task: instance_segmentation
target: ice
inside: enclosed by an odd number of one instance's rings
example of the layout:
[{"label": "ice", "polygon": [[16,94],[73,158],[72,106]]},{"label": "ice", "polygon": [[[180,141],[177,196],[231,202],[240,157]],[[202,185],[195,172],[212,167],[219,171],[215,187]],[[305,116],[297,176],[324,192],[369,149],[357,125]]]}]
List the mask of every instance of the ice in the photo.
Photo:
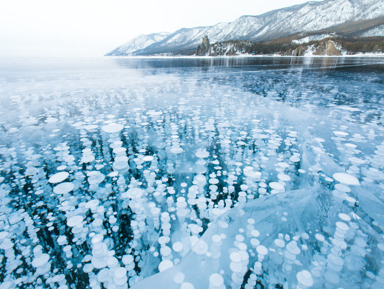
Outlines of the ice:
[{"label": "ice", "polygon": [[8,75],[0,72],[2,88],[0,107],[0,257],[2,264],[0,279],[3,286],[33,288],[47,287],[58,288],[177,288],[382,288],[384,283],[383,197],[384,163],[384,132],[382,124],[384,89],[379,68],[371,60],[316,58],[310,66],[295,58],[221,60],[217,58],[198,60],[181,59],[169,62],[159,59],[114,59],[118,66],[107,64],[108,70],[70,70],[18,69]]}]

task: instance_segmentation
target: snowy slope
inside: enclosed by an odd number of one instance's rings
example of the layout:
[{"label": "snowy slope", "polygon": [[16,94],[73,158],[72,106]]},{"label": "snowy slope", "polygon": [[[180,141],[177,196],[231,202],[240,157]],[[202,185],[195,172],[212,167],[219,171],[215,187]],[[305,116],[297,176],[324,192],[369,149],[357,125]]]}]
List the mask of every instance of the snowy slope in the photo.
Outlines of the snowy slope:
[{"label": "snowy slope", "polygon": [[232,22],[226,23],[220,23],[216,25],[206,27],[184,28],[173,33],[161,40],[141,49],[126,54],[122,52],[120,55],[134,54],[139,55],[144,55],[168,53],[175,54],[188,50],[195,49],[200,44],[203,37],[207,35],[212,43],[219,41],[234,40],[266,40],[285,36],[295,33],[319,30],[347,22],[375,18],[384,15],[384,0],[326,0],[321,2],[311,2],[271,11],[262,15],[254,16],[243,16]]},{"label": "snowy slope", "polygon": [[141,35],[126,43],[118,47],[112,51],[106,54],[108,56],[125,55],[129,55],[133,53],[133,52],[144,48],[147,47],[156,42],[159,42],[171,34],[166,32],[162,32],[160,33],[155,33],[147,35]]},{"label": "snowy slope", "polygon": [[365,32],[360,35],[361,37],[365,37],[380,36],[384,36],[384,25],[382,25],[372,29]]}]

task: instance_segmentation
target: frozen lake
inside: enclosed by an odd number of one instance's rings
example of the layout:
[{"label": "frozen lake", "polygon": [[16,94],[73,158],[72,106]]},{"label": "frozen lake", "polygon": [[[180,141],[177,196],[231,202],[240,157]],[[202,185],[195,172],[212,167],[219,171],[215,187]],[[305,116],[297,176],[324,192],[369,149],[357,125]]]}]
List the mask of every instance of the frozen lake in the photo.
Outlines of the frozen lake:
[{"label": "frozen lake", "polygon": [[384,288],[384,58],[357,58],[226,57],[222,58],[123,58],[54,59],[36,58],[0,59],[0,288],[157,288],[172,289],[279,288]]}]

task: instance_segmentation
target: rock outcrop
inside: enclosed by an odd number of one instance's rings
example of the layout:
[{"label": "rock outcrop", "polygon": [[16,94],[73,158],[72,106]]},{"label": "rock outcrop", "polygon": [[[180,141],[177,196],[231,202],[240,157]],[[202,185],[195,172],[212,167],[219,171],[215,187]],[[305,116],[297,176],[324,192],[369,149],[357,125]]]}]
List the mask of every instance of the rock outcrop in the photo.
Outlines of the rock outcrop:
[{"label": "rock outcrop", "polygon": [[210,48],[211,46],[208,37],[209,36],[205,36],[202,41],[201,45],[198,46],[196,51],[196,55],[199,56],[204,56],[209,55]]}]

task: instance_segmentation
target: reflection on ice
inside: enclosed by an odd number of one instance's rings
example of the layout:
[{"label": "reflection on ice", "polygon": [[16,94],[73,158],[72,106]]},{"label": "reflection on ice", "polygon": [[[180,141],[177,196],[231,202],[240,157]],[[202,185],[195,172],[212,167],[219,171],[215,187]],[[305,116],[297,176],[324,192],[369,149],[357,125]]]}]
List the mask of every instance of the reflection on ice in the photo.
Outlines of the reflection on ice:
[{"label": "reflection on ice", "polygon": [[[289,59],[275,60],[273,69],[260,69],[261,64],[243,65],[226,58],[227,67],[203,66],[205,60],[199,60],[194,67],[175,61],[155,65],[149,60],[135,60],[133,65],[146,68],[137,71],[110,68],[106,71],[68,71],[64,74],[53,70],[17,73],[2,78],[0,132],[0,259],[3,265],[0,269],[1,288],[133,288],[380,288],[384,285],[383,199],[384,139],[382,123],[382,99],[384,88],[375,71],[351,72],[338,63],[333,71],[315,70],[320,60],[305,60],[297,70]],[[361,88],[361,75],[368,79]]]}]

